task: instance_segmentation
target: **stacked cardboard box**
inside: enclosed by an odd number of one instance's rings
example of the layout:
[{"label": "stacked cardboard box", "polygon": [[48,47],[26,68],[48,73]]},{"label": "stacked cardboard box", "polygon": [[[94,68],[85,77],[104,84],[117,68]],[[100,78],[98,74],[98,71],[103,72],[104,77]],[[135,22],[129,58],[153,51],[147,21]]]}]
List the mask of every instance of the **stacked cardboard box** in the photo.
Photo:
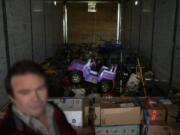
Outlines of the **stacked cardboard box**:
[{"label": "stacked cardboard box", "polygon": [[85,98],[84,101],[84,126],[88,126],[90,123],[89,124],[90,115],[94,115],[92,117],[93,120],[92,120],[95,126],[96,125],[100,125],[100,102],[98,101],[96,101],[92,104],[91,104],[89,99]]},{"label": "stacked cardboard box", "polygon": [[171,127],[171,135],[180,135],[180,123],[168,123],[168,126]]},{"label": "stacked cardboard box", "polygon": [[[146,121],[145,120],[142,124],[143,129],[142,132],[145,133],[146,131],[146,135],[179,135],[180,131],[180,129],[176,127],[178,124],[180,128],[180,126],[177,122],[178,113],[180,112],[180,106],[174,104],[168,99],[159,99],[159,100],[151,98],[152,99],[145,100],[142,107],[144,111],[145,109],[144,118]],[[148,113],[149,115],[149,116],[147,115]]]},{"label": "stacked cardboard box", "polygon": [[[151,99],[144,100],[146,101],[143,103],[143,111],[147,111],[149,114],[150,123],[151,122],[166,122],[167,120],[167,110],[165,106],[157,100],[151,98]],[[144,114],[144,118],[146,118],[146,114]]]},{"label": "stacked cardboard box", "polygon": [[75,128],[76,131],[78,135],[94,135],[94,132],[92,128],[90,127],[85,127],[81,128]]},{"label": "stacked cardboard box", "polygon": [[[130,102],[128,103],[127,104],[126,100],[121,100],[119,97],[119,100],[114,98],[113,100],[103,100],[105,99],[100,100],[96,100],[93,105],[94,109],[94,125],[99,125],[104,126],[109,125],[107,126],[114,125],[123,125],[136,124],[140,124],[140,106],[135,103]],[[84,110],[84,114],[85,124],[87,124],[89,112],[89,105],[87,101],[85,101]]]},{"label": "stacked cardboard box", "polygon": [[[139,135],[140,114],[140,106],[135,103],[131,102],[130,101],[126,99],[116,98],[109,98],[105,99],[104,98],[96,100],[95,101],[93,106],[94,108],[94,119],[95,131],[97,135],[120,135],[118,134],[127,135]],[[85,118],[87,119],[88,111],[88,104],[85,108]],[[85,123],[87,123],[87,120],[86,121]]]},{"label": "stacked cardboard box", "polygon": [[140,131],[138,130],[140,130],[138,125],[128,125],[124,126],[106,126],[96,127],[95,132],[96,135],[139,135]]},{"label": "stacked cardboard box", "polygon": [[167,118],[167,122],[171,122],[169,123],[174,122],[178,121],[178,114],[180,114],[180,106],[176,104],[172,104],[170,105],[165,105],[167,109],[168,113]]},{"label": "stacked cardboard box", "polygon": [[[167,109],[168,114],[167,115],[167,124],[170,128],[171,126],[171,135],[180,135],[180,105],[177,104],[173,104],[173,103],[168,100],[170,99],[164,99],[162,103],[164,104]],[[170,102],[167,102],[168,101]]]},{"label": "stacked cardboard box", "polygon": [[143,124],[142,127],[142,135],[180,135],[180,123],[175,123],[159,122],[154,122],[149,125]]},{"label": "stacked cardboard box", "polygon": [[171,135],[171,127],[164,123],[165,124],[155,123],[157,124],[152,124],[147,127],[147,125],[143,125],[143,127],[142,134],[145,135]]},{"label": "stacked cardboard box", "polygon": [[[94,100],[85,98],[84,99],[70,98],[61,98],[53,101],[58,104],[57,105],[63,109],[69,122],[76,127],[78,134],[83,135],[89,135],[93,134],[100,135],[120,135],[118,134],[127,135],[139,135],[140,133],[148,135],[180,135],[180,128],[178,128],[176,121],[177,116],[179,112],[180,108],[179,106],[171,104],[172,105],[164,105],[157,100],[151,99],[148,103],[147,100],[143,100],[143,104],[142,109],[139,105],[133,98],[103,98]],[[149,124],[144,121],[141,121],[143,117],[143,120],[148,118],[145,114],[142,117],[141,113],[141,109],[147,111],[149,115]],[[94,126],[95,134],[90,127],[92,123],[89,123],[89,120],[92,120]],[[73,123],[73,119],[75,119],[75,123]],[[82,127],[78,129],[77,127]],[[142,125],[142,128],[139,126]]]},{"label": "stacked cardboard box", "polygon": [[101,104],[101,121],[100,121],[102,126],[111,125],[125,125],[140,124],[140,106],[136,106],[135,104],[131,103],[120,103],[118,104],[109,103],[105,104]]},{"label": "stacked cardboard box", "polygon": [[66,117],[68,121],[72,126],[77,127],[82,127],[83,125],[83,99],[81,98],[59,98],[55,99],[50,99],[48,100],[53,102],[63,110]]}]

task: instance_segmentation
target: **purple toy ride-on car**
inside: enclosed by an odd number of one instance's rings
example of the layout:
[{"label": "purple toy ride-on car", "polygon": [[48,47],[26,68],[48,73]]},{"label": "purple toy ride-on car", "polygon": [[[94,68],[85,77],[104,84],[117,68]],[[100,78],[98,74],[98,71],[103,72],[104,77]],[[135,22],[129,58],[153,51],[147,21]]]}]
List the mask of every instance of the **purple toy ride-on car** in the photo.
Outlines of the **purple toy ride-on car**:
[{"label": "purple toy ride-on car", "polygon": [[74,83],[78,83],[82,81],[83,78],[85,80],[83,81],[89,82],[95,84],[100,84],[101,90],[103,92],[107,92],[113,88],[114,87],[114,83],[116,75],[117,65],[111,65],[111,68],[105,67],[107,66],[102,66],[98,72],[92,69],[93,64],[95,64],[95,62],[91,59],[89,59],[86,63],[80,60],[73,60],[69,66],[68,67],[68,71],[72,72],[71,73],[71,81]]}]

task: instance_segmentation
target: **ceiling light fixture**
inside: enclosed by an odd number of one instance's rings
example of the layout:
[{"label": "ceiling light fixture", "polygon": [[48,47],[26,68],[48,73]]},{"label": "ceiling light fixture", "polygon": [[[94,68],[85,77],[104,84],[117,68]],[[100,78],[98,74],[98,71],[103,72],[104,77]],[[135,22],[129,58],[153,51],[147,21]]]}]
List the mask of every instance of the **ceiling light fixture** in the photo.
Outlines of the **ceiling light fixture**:
[{"label": "ceiling light fixture", "polygon": [[96,12],[96,2],[91,1],[89,2],[88,3],[88,12]]},{"label": "ceiling light fixture", "polygon": [[58,5],[57,4],[57,1],[53,1],[54,6]]},{"label": "ceiling light fixture", "polygon": [[134,3],[136,7],[139,3],[138,0],[137,0],[134,2]]}]

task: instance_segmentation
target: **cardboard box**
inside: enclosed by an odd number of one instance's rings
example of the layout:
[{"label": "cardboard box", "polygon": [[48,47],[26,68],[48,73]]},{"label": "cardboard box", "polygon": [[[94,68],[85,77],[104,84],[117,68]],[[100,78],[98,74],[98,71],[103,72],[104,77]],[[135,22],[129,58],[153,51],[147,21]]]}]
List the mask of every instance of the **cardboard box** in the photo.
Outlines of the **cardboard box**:
[{"label": "cardboard box", "polygon": [[[148,129],[148,131],[146,135],[171,135],[171,128],[169,126],[165,125],[150,125]],[[143,129],[143,133],[144,133],[145,127],[144,125]]]},{"label": "cardboard box", "polygon": [[101,104],[101,125],[105,126],[106,125],[125,125],[140,124],[140,119],[141,121],[140,114],[140,107],[135,105],[136,104],[130,103],[114,104],[110,104],[111,103],[107,104]]},{"label": "cardboard box", "polygon": [[89,112],[89,100],[88,99],[84,99],[83,112],[83,120],[84,118],[83,124],[84,126],[88,126]]},{"label": "cardboard box", "polygon": [[170,131],[172,131],[171,134],[172,135],[180,135],[180,123],[168,123],[168,126],[171,127],[172,130]]},{"label": "cardboard box", "polygon": [[97,127],[95,129],[95,134],[98,135],[139,135],[140,133],[139,125],[130,125],[128,126],[113,126]]},{"label": "cardboard box", "polygon": [[83,127],[83,120],[82,116],[83,118],[82,110],[78,110],[80,111],[64,111],[64,113],[66,117],[68,122],[74,127]]},{"label": "cardboard box", "polygon": [[94,133],[92,128],[90,127],[86,127],[82,128],[77,128],[75,129],[78,135],[93,135]]},{"label": "cardboard box", "polygon": [[104,97],[100,99],[96,99],[96,101],[103,103],[128,103],[132,102],[135,103],[136,101],[136,99],[131,97],[125,97],[121,96],[123,97]]},{"label": "cardboard box", "polygon": [[100,125],[100,121],[101,115],[100,117],[101,109],[99,104],[95,104],[95,108],[94,112],[95,116],[94,121],[94,125]]},{"label": "cardboard box", "polygon": [[144,109],[147,109],[150,115],[150,121],[153,122],[165,122],[167,119],[167,110],[163,104],[157,101],[152,101],[154,100],[150,101],[150,103],[145,103],[144,105]]},{"label": "cardboard box", "polygon": [[83,104],[83,98],[71,98],[67,97],[69,98],[59,98],[49,99],[49,101],[51,101],[55,103],[59,107],[63,110],[82,110]]},{"label": "cardboard box", "polygon": [[[93,109],[93,113],[92,111],[93,114],[91,115],[95,115],[93,117],[94,121],[94,125],[100,125],[100,103],[99,102],[95,102],[93,105],[92,107],[91,105],[91,109]],[[89,110],[90,112],[89,108],[90,110],[89,105],[89,101],[90,100],[86,99],[84,101],[84,126],[88,126],[89,124],[88,122],[89,116],[90,115],[89,112],[90,114]]]},{"label": "cardboard box", "polygon": [[165,105],[167,109],[168,114],[167,117],[167,122],[176,122],[178,115],[179,112],[180,114],[180,106],[179,106],[175,104],[170,104],[172,105]]},{"label": "cardboard box", "polygon": [[66,117],[69,123],[74,127],[82,127],[83,125],[83,99],[81,98],[58,98],[54,99],[50,99],[49,101],[51,101],[55,103],[59,107],[63,110]]}]

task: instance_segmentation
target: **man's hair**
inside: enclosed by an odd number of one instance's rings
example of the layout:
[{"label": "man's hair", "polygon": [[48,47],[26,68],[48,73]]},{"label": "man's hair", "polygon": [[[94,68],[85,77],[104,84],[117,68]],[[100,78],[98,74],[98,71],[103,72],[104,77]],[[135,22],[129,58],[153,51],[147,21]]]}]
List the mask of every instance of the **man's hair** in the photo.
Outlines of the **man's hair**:
[{"label": "man's hair", "polygon": [[6,77],[5,82],[6,91],[8,95],[13,96],[13,91],[11,85],[11,81],[12,77],[13,77],[17,75],[35,74],[39,75],[39,76],[43,77],[43,80],[44,78],[46,82],[46,76],[44,71],[42,67],[38,64],[30,60],[23,60],[21,61],[20,61],[14,64],[10,69]]}]

